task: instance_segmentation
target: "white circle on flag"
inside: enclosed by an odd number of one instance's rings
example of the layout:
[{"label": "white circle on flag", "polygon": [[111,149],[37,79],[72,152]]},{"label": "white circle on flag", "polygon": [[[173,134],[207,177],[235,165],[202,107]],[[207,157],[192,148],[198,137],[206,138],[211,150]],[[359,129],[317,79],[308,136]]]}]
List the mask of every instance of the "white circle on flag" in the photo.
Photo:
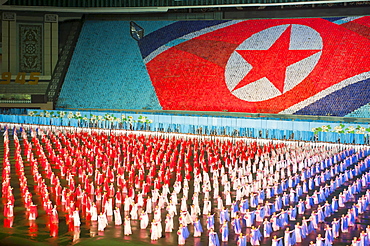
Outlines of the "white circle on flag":
[{"label": "white circle on flag", "polygon": [[[323,46],[323,42],[319,33],[311,27],[297,24],[286,24],[268,28],[252,35],[242,42],[233,52],[229,58],[225,68],[225,80],[227,87],[232,94],[238,98],[245,101],[255,102],[267,100],[281,95],[292,89],[304,80],[310,74],[317,64],[321,56]],[[255,81],[251,81],[244,86],[237,89],[235,88],[254,67],[240,55],[237,51],[242,50],[246,51],[267,50],[274,44],[289,26],[291,26],[291,32],[290,37],[289,50],[318,50],[318,52],[308,57],[286,67],[283,92],[277,89],[273,83],[266,77],[261,76],[261,78]]]}]

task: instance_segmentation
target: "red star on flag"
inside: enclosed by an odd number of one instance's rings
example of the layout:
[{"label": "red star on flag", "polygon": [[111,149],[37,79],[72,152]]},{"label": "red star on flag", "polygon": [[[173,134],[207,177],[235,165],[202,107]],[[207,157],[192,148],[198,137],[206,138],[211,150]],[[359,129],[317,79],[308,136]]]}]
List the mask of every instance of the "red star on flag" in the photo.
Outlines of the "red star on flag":
[{"label": "red star on flag", "polygon": [[320,51],[318,50],[290,50],[289,47],[290,43],[291,25],[290,25],[275,42],[268,50],[236,50],[247,62],[251,64],[253,68],[249,72],[239,83],[233,90],[234,91],[256,81],[265,77],[283,94],[284,84],[287,67],[312,55]]}]

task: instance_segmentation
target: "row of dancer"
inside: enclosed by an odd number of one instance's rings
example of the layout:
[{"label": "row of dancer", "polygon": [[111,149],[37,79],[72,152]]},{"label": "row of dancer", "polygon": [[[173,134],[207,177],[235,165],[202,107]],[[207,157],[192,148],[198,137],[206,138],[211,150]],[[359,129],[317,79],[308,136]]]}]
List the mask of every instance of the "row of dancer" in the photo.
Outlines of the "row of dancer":
[{"label": "row of dancer", "polygon": [[[39,173],[43,176],[41,177],[46,177],[46,181],[47,183],[52,184],[50,183],[52,182],[49,183],[49,179],[51,182],[53,175],[54,172],[54,177],[59,177],[54,179],[61,179],[62,176],[63,178],[63,172],[64,174],[64,177],[68,177],[68,184],[63,187],[64,189],[65,187],[66,192],[70,194],[70,200],[74,200],[72,201],[76,204],[81,203],[82,205],[85,203],[83,200],[84,194],[83,196],[82,194],[82,198],[77,198],[81,195],[76,196],[72,195],[74,192],[80,190],[78,187],[80,187],[82,191],[88,190],[86,188],[81,185],[87,183],[91,184],[91,181],[94,186],[98,184],[102,184],[101,188],[102,187],[104,191],[108,193],[110,189],[110,181],[114,180],[112,181],[117,181],[115,185],[113,182],[112,183],[114,188],[117,189],[117,190],[113,192],[114,195],[119,194],[124,194],[125,196],[125,198],[121,199],[124,201],[122,202],[125,206],[127,203],[125,202],[126,198],[126,197],[130,197],[135,201],[135,205],[137,203],[139,198],[138,194],[142,194],[144,190],[148,187],[153,191],[155,190],[159,191],[165,185],[167,181],[165,180],[160,180],[158,176],[155,178],[154,179],[152,178],[146,179],[145,177],[150,176],[149,173],[155,169],[150,169],[150,166],[148,171],[147,169],[146,171],[146,166],[144,163],[142,168],[138,168],[138,172],[137,173],[136,171],[134,176],[133,174],[133,178],[130,177],[132,177],[132,173],[134,173],[134,172],[131,172],[132,168],[132,167],[128,167],[126,166],[128,157],[130,159],[131,159],[130,163],[128,165],[134,166],[134,167],[138,167],[143,164],[140,164],[140,159],[139,155],[135,156],[134,157],[129,155],[124,158],[123,158],[122,162],[126,165],[121,165],[116,163],[113,157],[113,161],[111,158],[108,158],[106,163],[97,161],[98,162],[92,163],[90,161],[90,164],[94,164],[92,166],[96,165],[95,166],[95,169],[98,165],[99,167],[96,172],[94,168],[93,167],[92,175],[89,175],[89,173],[85,173],[82,171],[82,174],[79,173],[81,172],[80,170],[83,170],[84,165],[84,162],[88,163],[88,156],[85,156],[86,157],[81,160],[78,160],[76,163],[78,165],[74,165],[75,163],[73,163],[73,162],[63,166],[60,170],[60,166],[56,165],[55,163],[59,162],[54,160],[55,159],[67,161],[64,164],[69,162],[69,158],[65,158],[60,156],[59,151],[55,151],[54,156],[54,158],[52,154],[50,154],[49,150],[44,153],[44,156],[42,153],[42,149],[41,151],[42,146],[39,147],[37,144],[37,148],[41,148],[36,151],[37,158],[38,157],[43,157],[38,159],[38,163],[41,167],[45,167],[46,172],[44,173],[46,174]],[[212,180],[213,178],[213,174],[217,172],[214,171],[216,170],[221,173],[222,167],[224,167],[224,172],[227,173],[227,179],[230,179],[233,184],[237,182],[237,181],[234,182],[233,178],[240,174],[236,174],[234,177],[233,170],[237,170],[244,165],[243,164],[247,167],[249,166],[248,161],[243,161],[243,159],[240,163],[240,158],[245,158],[240,154],[239,153],[239,159],[234,157],[238,155],[237,151],[233,151],[233,150],[230,151],[236,155],[232,158],[230,158],[230,155],[226,155],[229,157],[224,161],[219,162],[219,160],[222,160],[221,156],[218,156],[218,157],[214,155],[216,149],[218,149],[218,145],[217,144],[212,146],[211,144],[209,145],[210,149],[204,149],[204,153],[202,154],[201,152],[196,155],[198,155],[197,158],[194,158],[195,154],[194,149],[190,148],[183,151],[185,152],[183,153],[181,158],[184,158],[187,154],[191,152],[192,153],[190,156],[191,162],[194,162],[194,159],[199,163],[193,167],[195,168],[190,173],[192,178],[193,177],[198,177],[200,173],[199,172],[201,169],[201,167],[205,167],[209,170],[207,171],[212,175],[208,175],[211,176],[210,181],[214,182],[216,182]],[[87,150],[81,146],[81,143],[90,139],[90,136],[85,135],[81,134],[80,136],[78,135],[70,134],[70,136],[72,140],[68,140],[68,138],[66,138],[63,140],[61,140],[59,141],[64,143],[59,146],[64,146],[68,146],[67,149],[71,150],[71,153],[77,154],[79,150],[81,153],[85,153],[83,152]],[[88,206],[89,208],[88,204],[92,204],[95,202],[98,204],[100,203],[101,208],[100,206],[99,212],[105,213],[109,213],[110,210],[105,207],[105,204],[107,204],[106,200],[108,200],[111,198],[110,195],[103,196],[104,194],[105,193],[101,194],[102,193],[98,190],[98,192],[95,186],[95,191],[93,192],[94,198],[95,201],[94,202],[90,201],[90,203],[88,202],[85,209],[80,209],[78,210],[81,214],[83,212],[81,211],[90,212],[85,210]],[[165,156],[167,152],[166,153],[167,148],[173,149],[176,147],[174,146],[181,146],[182,143],[181,140],[180,140],[178,145],[176,145],[177,143],[179,141],[175,140],[172,141],[174,143],[170,143],[171,141],[166,140],[162,140],[164,141],[164,145],[158,144],[159,148],[158,150],[160,153],[162,146],[163,148],[162,154],[163,153]],[[174,175],[168,180],[175,179],[175,183],[180,184],[181,184],[182,187],[180,189],[182,197],[186,193],[185,190],[187,190],[185,183],[186,183],[185,180],[191,180],[186,178],[183,181],[179,175]],[[167,170],[171,170],[171,165],[174,165],[172,164],[166,165],[162,163],[159,163],[162,165],[157,165],[156,163],[157,161],[153,162],[155,163],[152,163],[155,167],[156,165],[158,169],[157,170],[161,171],[163,165],[165,167],[162,173],[166,175],[163,176],[167,176],[166,173],[166,167],[168,168]],[[158,199],[152,199],[151,197],[150,200],[146,195],[144,198],[144,203],[147,204],[153,204],[153,200],[155,205],[156,203],[160,200]],[[39,136],[40,137],[42,142],[47,143],[47,140],[52,139],[52,137],[50,137],[54,135],[47,134],[49,135],[44,134]],[[144,175],[144,179],[144,181],[137,187],[131,185],[136,182],[133,182],[131,183],[130,179],[134,179],[132,180],[135,181],[136,181],[136,179],[140,182],[143,178],[139,177],[140,175]],[[183,173],[185,174],[190,171],[187,170],[183,170],[190,167],[183,163],[182,168],[180,172],[181,174]],[[278,152],[278,150],[284,152],[284,151],[280,149],[284,149],[283,148],[289,149],[288,147],[283,147],[275,146],[271,147],[268,148],[274,148],[274,151]],[[163,159],[167,159],[170,163],[171,161],[171,159],[172,155],[175,156],[180,154],[182,152],[180,151],[179,153],[175,154],[174,155],[175,151],[172,151],[170,155],[169,153],[169,157]],[[104,173],[107,173],[107,177],[105,177],[102,182],[98,180],[102,178],[98,178],[103,176],[98,174],[100,173],[101,175],[103,172],[104,170]],[[119,175],[121,176],[120,179],[117,178],[119,173],[120,168],[124,169],[123,170],[123,175]],[[203,197],[206,196],[207,192],[209,193],[209,190],[208,192],[206,188],[204,191],[200,192]],[[89,181],[90,179],[91,178],[92,178],[90,182],[82,182],[82,181],[87,175]],[[128,137],[128,139],[122,138],[130,142],[134,143],[134,140],[131,139],[134,137]],[[119,184],[118,180],[123,180],[127,183],[123,186],[122,184]],[[208,153],[212,153],[212,158],[215,158],[215,160],[207,158]],[[113,205],[113,201],[112,203],[107,203],[109,204],[108,208],[110,208],[114,206],[119,204],[117,203]],[[106,144],[107,144],[106,138],[104,137],[100,138],[97,138],[103,140],[102,142]],[[58,144],[56,143],[49,143],[51,144],[53,148],[57,146],[58,146]],[[41,182],[38,180],[42,180],[39,175],[36,175],[37,179],[37,182]],[[107,164],[111,161],[114,164],[110,167],[114,167],[115,168],[111,168],[109,167],[111,166]],[[220,187],[219,191],[226,190],[225,187]],[[254,174],[251,176],[254,178],[256,177],[256,173],[253,173],[253,170],[252,171],[250,171]],[[130,203],[129,208],[130,209],[134,207],[136,207]],[[70,203],[66,197],[65,201],[62,202],[66,203]],[[202,177],[203,186],[205,184],[204,179],[205,181],[204,177]],[[68,167],[66,172],[64,173],[64,166],[65,167]],[[119,142],[119,140],[115,139],[114,140],[114,136],[112,136],[113,140],[113,143],[115,140]],[[102,199],[99,200],[97,196],[97,195],[99,196],[101,195]],[[171,199],[174,201],[177,200],[177,197],[173,196],[175,198]],[[255,145],[253,143],[251,146],[251,149],[253,149]],[[145,159],[146,153],[144,150],[144,157],[141,158],[144,159]],[[248,174],[243,175],[243,173],[241,173],[242,177],[239,178],[245,178],[242,176],[246,176]],[[118,188],[122,189],[120,191],[122,192],[117,193]],[[49,167],[48,162],[50,162],[52,164],[49,166],[53,168],[47,168]],[[75,212],[76,210],[76,208],[72,209],[69,210]],[[252,165],[254,166],[254,159],[252,159],[253,161],[251,161]],[[232,195],[233,197],[233,191],[230,191],[230,196]],[[112,176],[112,175],[108,175],[113,171],[113,177],[109,177]],[[77,140],[77,136],[81,137],[81,139],[79,140]],[[36,145],[37,143],[36,139],[33,143]],[[110,152],[112,148],[108,148],[108,152]],[[263,148],[257,147],[255,148],[257,149],[263,149],[264,147]],[[76,185],[77,182],[81,184],[80,186]],[[51,187],[46,187],[50,190],[48,191],[52,190]],[[81,207],[81,205],[77,205],[78,208],[82,208]],[[143,146],[142,143],[139,143],[139,146]],[[140,148],[137,148],[137,151],[141,151]],[[236,165],[235,163],[239,163],[238,164],[236,169],[235,167]],[[239,147],[243,147],[243,145],[241,143]],[[137,194],[135,193],[138,191],[142,191]],[[179,191],[176,195],[176,196],[180,194],[180,192]],[[231,149],[229,149],[225,151],[225,153],[230,150]],[[114,156],[116,155],[113,153],[109,153],[111,154]],[[290,168],[286,170],[291,170],[292,168],[291,166]],[[103,158],[102,158],[104,161],[104,156],[106,155],[102,155]],[[195,145],[195,146],[199,146],[199,143]],[[129,145],[125,147],[128,148],[129,148],[130,145]],[[161,158],[154,158],[157,160],[157,159],[159,160]],[[292,161],[290,162],[296,163],[296,161]],[[140,170],[142,170],[142,174],[140,174]],[[97,178],[95,178],[95,174],[97,174]],[[188,196],[186,200],[187,201],[190,196]],[[153,150],[155,145],[153,143]],[[97,148],[98,153],[99,152],[99,148]],[[177,159],[174,161],[176,162],[179,160]],[[55,198],[55,203],[57,203],[57,201]],[[31,157],[31,153],[26,155],[30,155]],[[96,159],[93,159],[93,161],[96,161]],[[106,185],[106,184],[108,184],[108,189]],[[78,194],[81,192],[75,192]],[[170,193],[166,194],[168,195],[172,194]],[[218,178],[218,180],[221,179],[223,178]],[[174,181],[171,181],[171,185],[173,182]],[[61,137],[60,137],[60,139],[64,139]],[[202,156],[202,158],[198,158],[201,156]],[[267,159],[267,155],[266,157],[263,157]],[[80,161],[81,161],[81,163],[77,163]],[[156,196],[154,195],[153,195],[153,198]],[[221,165],[221,168],[218,167]],[[163,203],[166,204],[167,204],[167,202]],[[262,154],[260,158],[262,158]],[[159,142],[162,141],[161,139]],[[61,147],[61,149],[62,150],[63,148]],[[92,140],[93,142],[95,141],[93,140]],[[149,158],[151,158],[150,155]],[[227,162],[231,161],[230,162],[230,163]],[[114,166],[117,165],[117,167]],[[208,184],[207,185],[204,186],[208,186]],[[92,192],[91,189],[90,192]],[[94,207],[94,205],[91,206]],[[64,134],[67,135],[69,134]],[[78,149],[81,148],[80,150]],[[150,154],[152,153],[151,151]],[[123,156],[125,155],[120,155]],[[177,167],[176,170],[177,172]],[[50,169],[51,169],[51,173],[50,170]],[[205,176],[207,175],[202,175]],[[243,197],[245,196],[244,194]],[[58,136],[60,136],[59,134]],[[111,137],[110,135],[109,137]],[[93,139],[92,137],[91,139]],[[139,141],[141,141],[140,139]],[[120,146],[122,146],[121,144]],[[297,149],[299,149],[298,147]],[[260,150],[262,151],[264,150]],[[64,151],[60,151],[62,152]],[[256,152],[258,152],[257,150]],[[287,153],[286,151],[285,153]],[[291,155],[293,155],[292,153]],[[83,156],[85,155],[81,155]],[[159,156],[161,156],[160,154]],[[148,162],[150,163],[152,162]],[[232,162],[236,162],[234,163]],[[75,171],[74,169],[75,167]],[[250,168],[252,169],[254,168]],[[88,170],[87,168],[86,170]],[[258,171],[257,169],[256,171]],[[208,182],[207,179],[206,180]],[[253,179],[252,181],[254,181]],[[187,185],[189,185],[188,183]],[[84,193],[83,191],[82,193]],[[147,194],[146,192],[145,194]],[[226,200],[228,200],[227,198]],[[227,206],[229,206],[228,204]],[[270,151],[271,153],[271,150]],[[158,153],[157,154],[158,156]],[[138,163],[135,163],[136,162]],[[82,165],[79,165],[80,164]],[[175,168],[174,169],[175,171]],[[51,178],[48,178],[49,177]],[[71,178],[72,177],[74,178]],[[122,178],[123,177],[125,178]],[[157,181],[156,179],[157,178]],[[105,180],[107,181],[104,181]],[[230,182],[229,180],[228,181]],[[146,182],[147,181],[149,182]],[[41,186],[41,183],[40,184]],[[151,185],[148,185],[149,184]],[[185,185],[182,185],[183,184]],[[212,186],[211,187],[212,189]],[[100,192],[100,195],[99,194]],[[148,201],[149,200],[149,203]],[[82,207],[83,208],[83,205]]]}]

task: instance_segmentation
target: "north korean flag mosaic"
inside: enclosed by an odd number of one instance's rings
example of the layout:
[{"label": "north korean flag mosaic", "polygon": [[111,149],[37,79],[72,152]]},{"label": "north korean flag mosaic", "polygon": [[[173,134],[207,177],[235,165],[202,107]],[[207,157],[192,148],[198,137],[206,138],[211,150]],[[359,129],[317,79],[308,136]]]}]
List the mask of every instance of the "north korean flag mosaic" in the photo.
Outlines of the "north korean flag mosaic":
[{"label": "north korean flag mosaic", "polygon": [[362,17],[247,20],[219,21],[183,21],[175,22],[151,32],[138,41],[140,51],[161,106],[165,110],[226,111],[235,112],[303,114],[323,115],[333,111],[333,115],[344,116],[370,102],[370,17]]}]

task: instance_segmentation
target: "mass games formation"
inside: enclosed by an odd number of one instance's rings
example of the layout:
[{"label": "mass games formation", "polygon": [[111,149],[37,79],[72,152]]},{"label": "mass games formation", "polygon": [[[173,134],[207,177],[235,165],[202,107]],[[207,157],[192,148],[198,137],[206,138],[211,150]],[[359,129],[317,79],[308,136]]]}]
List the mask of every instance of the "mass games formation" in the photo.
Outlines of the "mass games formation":
[{"label": "mass games formation", "polygon": [[[356,246],[369,246],[370,225],[361,225],[361,217],[368,212],[370,196],[369,186],[370,178],[370,151],[367,146],[275,140],[264,140],[141,132],[55,127],[15,126],[4,131],[4,150],[2,180],[2,192],[4,227],[12,227],[16,216],[29,220],[30,230],[39,216],[46,218],[51,237],[57,237],[60,223],[66,223],[70,231],[75,231],[85,224],[90,227],[91,232],[104,236],[105,230],[123,230],[124,237],[130,238],[135,230],[146,232],[152,241],[160,240],[171,235],[176,235],[178,245],[257,245],[290,246],[302,243],[306,245],[329,246],[350,235],[355,235],[346,243]],[[138,228],[131,227],[136,220]]]}]

